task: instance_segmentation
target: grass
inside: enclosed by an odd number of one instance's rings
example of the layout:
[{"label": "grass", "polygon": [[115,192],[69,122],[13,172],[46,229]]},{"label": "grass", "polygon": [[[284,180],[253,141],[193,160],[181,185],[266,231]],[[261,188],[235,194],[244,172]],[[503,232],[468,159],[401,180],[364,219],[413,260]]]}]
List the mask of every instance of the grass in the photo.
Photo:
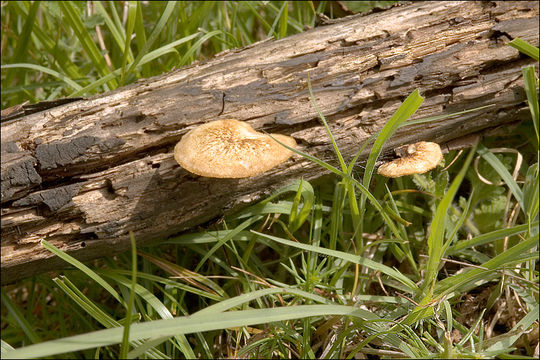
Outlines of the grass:
[{"label": "grass", "polygon": [[[134,242],[131,252],[82,264],[43,240],[43,245],[73,266],[54,278],[45,274],[2,288],[2,358],[58,357],[63,358],[211,358],[216,357],[277,358],[344,358],[367,357],[456,358],[533,357],[538,341],[538,187],[538,84],[533,66],[522,70],[533,121],[523,124],[512,137],[505,138],[506,152],[490,152],[502,140],[491,137],[463,152],[451,151],[440,166],[428,173],[390,180],[375,175],[375,162],[384,144],[399,127],[407,124],[424,99],[416,92],[412,92],[383,129],[364,144],[372,149],[363,171],[358,171],[357,156],[347,164],[320,111],[339,162],[339,169],[303,153],[333,174],[314,182],[298,179],[264,200],[199,233],[181,235],[152,248],[136,249]],[[10,2],[3,5],[2,26],[9,39],[2,39],[2,66],[2,106],[66,96],[87,95],[112,89],[142,77],[152,76],[230,47],[243,46],[268,36],[285,37],[315,23],[314,3],[252,2],[157,3],[147,7],[138,2],[126,3],[124,23],[119,3],[96,3]],[[519,41],[512,44],[524,53],[538,56],[538,51]],[[26,85],[37,82],[49,83],[39,89]],[[104,48],[98,40],[97,26],[101,27]],[[521,165],[517,164],[516,150],[524,156]],[[170,18],[182,19],[181,28]],[[102,56],[105,47],[109,60]]]},{"label": "grass", "polygon": [[[139,79],[154,76],[191,63],[196,60],[203,60],[227,49],[243,47],[271,36],[277,39],[303,31],[304,27],[313,27],[317,19],[316,13],[322,12],[325,7],[333,8],[324,1],[316,5],[311,1],[288,2],[284,1],[222,2],[216,1],[194,2],[165,2],[150,4],[135,1],[123,3],[107,2],[40,2],[21,1],[2,3],[2,109],[26,102],[35,102],[63,97],[86,96],[111,90]],[[353,2],[349,4],[367,11],[374,6],[386,6],[393,1],[369,2],[367,9],[362,9]],[[43,84],[36,89],[35,83]]]}]

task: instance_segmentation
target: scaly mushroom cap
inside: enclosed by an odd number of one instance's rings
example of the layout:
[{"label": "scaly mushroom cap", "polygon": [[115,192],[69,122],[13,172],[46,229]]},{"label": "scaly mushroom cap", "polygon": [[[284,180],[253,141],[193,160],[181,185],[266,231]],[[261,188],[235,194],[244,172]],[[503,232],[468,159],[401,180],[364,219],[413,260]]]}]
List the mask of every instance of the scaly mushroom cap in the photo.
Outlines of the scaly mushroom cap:
[{"label": "scaly mushroom cap", "polygon": [[[200,176],[220,178],[243,178],[258,175],[272,168],[285,161],[291,156],[292,152],[267,135],[256,131],[248,123],[231,119],[213,121],[202,125],[186,133],[174,148],[174,159],[185,169]],[[296,141],[291,137],[278,134],[271,134],[274,138],[291,147],[296,147]]]},{"label": "scaly mushroom cap", "polygon": [[424,173],[434,168],[439,164],[443,157],[441,149],[437,143],[423,141],[413,144],[405,145],[395,149],[396,154],[401,158],[382,164],[378,169],[378,173],[386,177],[396,178],[401,176]]}]

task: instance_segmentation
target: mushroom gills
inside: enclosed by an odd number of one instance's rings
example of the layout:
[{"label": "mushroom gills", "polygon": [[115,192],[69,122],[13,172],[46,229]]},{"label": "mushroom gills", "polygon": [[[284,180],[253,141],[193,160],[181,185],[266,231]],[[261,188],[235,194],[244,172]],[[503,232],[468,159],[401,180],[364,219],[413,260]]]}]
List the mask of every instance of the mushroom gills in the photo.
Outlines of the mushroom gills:
[{"label": "mushroom gills", "polygon": [[379,167],[377,172],[382,176],[394,178],[414,174],[421,174],[433,169],[440,163],[443,157],[440,147],[437,143],[421,141],[413,144],[409,144],[401,146],[395,149],[395,152],[400,158],[394,160],[383,164]]}]

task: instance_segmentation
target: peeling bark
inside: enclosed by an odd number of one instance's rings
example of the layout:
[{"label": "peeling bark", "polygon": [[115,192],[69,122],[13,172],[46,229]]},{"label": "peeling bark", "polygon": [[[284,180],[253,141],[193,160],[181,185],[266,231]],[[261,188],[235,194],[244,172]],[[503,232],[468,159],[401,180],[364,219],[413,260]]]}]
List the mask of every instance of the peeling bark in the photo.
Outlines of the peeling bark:
[{"label": "peeling bark", "polygon": [[11,119],[2,123],[1,148],[2,237],[1,248],[2,284],[66,265],[41,247],[42,238],[83,261],[124,251],[129,247],[128,231],[133,231],[140,246],[166,238],[259,200],[295,178],[314,179],[324,174],[320,167],[296,156],[283,165],[257,177],[244,179],[212,179],[191,175],[175,163],[172,154],[173,145],[191,128],[211,120],[231,118],[247,121],[256,129],[293,136],[302,150],[332,163],[336,163],[328,138],[309,99],[306,80],[309,73],[317,103],[329,122],[341,151],[350,160],[365,139],[382,127],[408,94],[418,88],[426,99],[415,118],[445,114],[486,105],[494,105],[476,112],[432,123],[402,127],[387,144],[386,153],[398,145],[423,140],[443,143],[489,129],[530,118],[522,83],[521,66],[535,63],[505,44],[516,36],[538,46],[538,2],[459,2],[417,2],[364,16],[357,15],[277,41],[267,40],[239,50],[224,51],[209,61],[198,63],[103,94],[70,102],[53,103],[54,107],[31,105],[40,112],[24,111],[24,105],[10,115]]}]

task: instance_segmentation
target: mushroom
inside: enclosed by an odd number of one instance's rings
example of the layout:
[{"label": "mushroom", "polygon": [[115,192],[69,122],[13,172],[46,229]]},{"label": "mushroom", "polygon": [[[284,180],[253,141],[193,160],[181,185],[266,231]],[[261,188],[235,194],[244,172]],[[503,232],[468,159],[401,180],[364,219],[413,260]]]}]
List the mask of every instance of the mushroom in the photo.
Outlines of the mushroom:
[{"label": "mushroom", "polygon": [[[276,166],[285,161],[292,155],[292,151],[283,146],[266,134],[255,131],[249,124],[238,120],[228,119],[230,120],[217,120],[202,125],[186,133],[174,148],[174,158],[184,169],[201,176],[220,178],[243,178],[258,175]],[[291,147],[296,147],[296,142],[292,137],[278,134],[271,134],[274,138]]]},{"label": "mushroom", "polygon": [[439,164],[443,157],[440,147],[437,143],[421,141],[416,143],[400,146],[394,150],[396,154],[399,158],[383,164],[379,167],[377,172],[381,175],[393,178],[415,174],[422,174],[434,168]]}]

